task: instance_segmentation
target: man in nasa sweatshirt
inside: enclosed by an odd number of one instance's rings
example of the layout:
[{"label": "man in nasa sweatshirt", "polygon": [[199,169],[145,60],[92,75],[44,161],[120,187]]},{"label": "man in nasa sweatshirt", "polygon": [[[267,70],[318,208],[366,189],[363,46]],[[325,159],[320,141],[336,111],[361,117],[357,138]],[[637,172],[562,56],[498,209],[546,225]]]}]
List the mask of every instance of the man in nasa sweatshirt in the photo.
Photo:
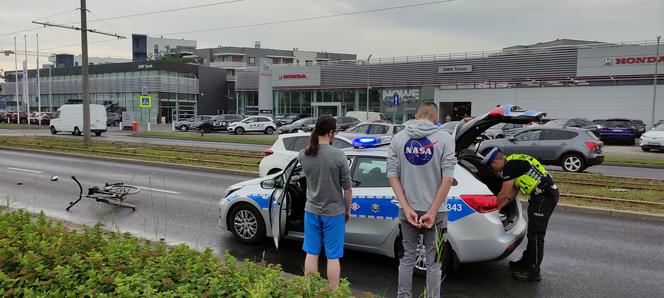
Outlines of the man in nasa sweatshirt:
[{"label": "man in nasa sweatshirt", "polygon": [[397,297],[412,297],[412,275],[416,259],[419,234],[423,233],[426,250],[426,261],[427,273],[426,282],[428,297],[439,297],[441,280],[441,257],[439,253],[445,236],[447,224],[446,198],[452,185],[456,161],[454,140],[451,135],[437,128],[434,124],[438,121],[439,113],[436,104],[431,102],[424,102],[420,106],[416,115],[416,120],[408,122],[404,130],[395,135],[389,147],[387,163],[389,182],[400,204],[400,227],[404,252],[400,259]]}]

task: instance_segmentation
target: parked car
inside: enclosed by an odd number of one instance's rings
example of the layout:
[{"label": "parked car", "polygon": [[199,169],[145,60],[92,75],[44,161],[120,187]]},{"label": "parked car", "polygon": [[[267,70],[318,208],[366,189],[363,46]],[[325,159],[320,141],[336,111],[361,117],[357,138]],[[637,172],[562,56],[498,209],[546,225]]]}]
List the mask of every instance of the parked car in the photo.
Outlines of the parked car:
[{"label": "parked car", "polygon": [[37,125],[49,125],[50,121],[53,117],[53,113],[45,112],[35,112],[35,113],[31,115],[30,122],[30,124]]},{"label": "parked car", "polygon": [[631,120],[627,119],[617,118],[610,119],[606,119],[603,124],[600,130],[600,137],[603,142],[621,142],[625,143],[629,145],[634,145],[636,136],[636,129],[633,124]]},{"label": "parked car", "polygon": [[581,172],[590,166],[601,164],[604,159],[602,152],[603,143],[593,134],[587,130],[576,128],[558,128],[534,127],[521,130],[516,133],[511,137],[504,139],[487,140],[480,143],[477,151],[485,155],[494,148],[498,148],[507,154],[521,153],[529,155],[539,160],[542,164],[549,165],[558,165],[562,167],[564,171],[573,172]]},{"label": "parked car", "polygon": [[653,150],[664,150],[664,123],[663,123],[656,126],[649,131],[640,136],[640,146],[642,150],[647,152]]},{"label": "parked car", "polygon": [[658,120],[655,124],[654,126],[653,124],[653,127],[657,126],[661,124],[664,124],[664,120]]},{"label": "parked car", "polygon": [[290,124],[301,119],[310,117],[311,116],[307,114],[303,114],[294,113],[290,114],[282,114],[285,115],[281,118],[277,120],[275,120],[275,124],[277,124],[277,126],[286,125]]},{"label": "parked car", "polygon": [[483,135],[488,139],[497,139],[504,138],[512,134],[516,130],[524,127],[524,124],[502,123],[500,123],[486,130]]},{"label": "parked car", "polygon": [[357,118],[351,117],[335,117],[336,121],[337,119],[337,124],[338,130],[343,131],[353,127],[359,124],[360,122]]},{"label": "parked car", "polygon": [[288,133],[295,133],[301,130],[302,131],[307,132],[312,131],[315,125],[317,118],[309,117],[308,118],[304,118],[296,121],[290,124],[280,126],[277,130],[279,134]]},{"label": "parked car", "polygon": [[[499,211],[496,195],[500,190],[502,183],[501,177],[481,164],[482,156],[464,151],[486,129],[500,122],[528,123],[542,115],[535,111],[509,111],[499,116],[482,115],[465,125],[457,127],[455,136],[457,152],[459,161],[455,170],[455,183],[449,192],[446,204],[449,226],[442,257],[443,268],[449,268],[458,263],[477,262],[502,259],[510,255],[523,239],[526,231],[526,223],[520,200],[514,200]],[[280,172],[260,178],[250,180],[233,185],[226,189],[225,196],[219,203],[220,218],[219,223],[222,229],[230,231],[238,241],[258,245],[267,237],[271,237],[278,249],[279,240],[285,237],[301,240],[303,236],[304,201],[306,197],[306,179],[296,158],[291,160]],[[398,225],[399,204],[387,180],[387,147],[344,150],[350,164],[351,178],[354,182],[351,209],[352,219],[346,227],[345,247],[396,258],[402,251]],[[424,256],[425,246],[421,241],[418,259]],[[418,262],[416,269],[425,269],[422,262]]]},{"label": "parked car", "polygon": [[440,129],[450,134],[451,135],[453,134],[456,127],[459,123],[461,121],[448,121],[440,126]]},{"label": "parked car", "polygon": [[385,123],[377,122],[363,122],[358,125],[344,132],[348,134],[361,135],[393,135],[397,133],[405,128],[405,126],[400,124]]},{"label": "parked car", "polygon": [[349,111],[346,113],[346,117],[352,117],[357,119],[360,121],[381,121],[387,120],[387,116],[386,118],[382,113],[377,112],[355,111]]},{"label": "parked car", "polygon": [[115,126],[115,127],[119,126],[122,121],[122,115],[121,113],[113,112],[107,112],[107,126]]},{"label": "parked car", "polygon": [[[23,124],[27,124],[28,122],[28,116],[26,112],[21,112],[23,111],[19,112],[18,113],[18,123]],[[17,123],[17,112],[11,112],[7,114],[7,116],[10,120],[11,123]]]},{"label": "parked car", "polygon": [[637,138],[641,137],[642,134],[646,132],[647,128],[645,124],[642,120],[636,120],[632,119],[632,122],[636,130],[636,136]]},{"label": "parked car", "polygon": [[566,128],[571,127],[576,128],[580,128],[591,132],[597,136],[599,136],[599,129],[596,124],[587,119],[583,118],[571,118],[569,119],[557,119],[550,121],[543,125],[543,127],[552,128]]},{"label": "parked car", "polygon": [[262,116],[252,116],[241,120],[241,121],[231,123],[228,127],[228,131],[237,134],[243,134],[246,132],[262,132],[266,134],[273,134],[276,129],[276,125],[272,119],[268,117]]},{"label": "parked car", "polygon": [[[52,134],[56,134],[59,132],[69,132],[75,135],[81,135],[83,127],[83,104],[65,104],[59,108],[50,123],[50,130]],[[107,131],[106,109],[103,105],[95,104],[90,104],[90,131],[97,136],[101,136],[102,133]]]},{"label": "parked car", "polygon": [[177,121],[175,125],[175,128],[183,132],[184,132],[195,129],[195,123],[198,122],[205,120],[211,120],[212,116],[206,115],[199,115],[197,116],[191,117],[183,120]]},{"label": "parked car", "polygon": [[223,114],[221,115],[213,116],[212,119],[211,117],[214,130],[227,130],[227,128],[230,123],[237,122],[245,118],[241,115],[235,114]]},{"label": "parked car", "polygon": [[[287,166],[290,161],[298,155],[300,151],[309,145],[310,133],[293,133],[291,134],[280,135],[279,137],[272,146],[264,151],[264,156],[259,165],[259,175],[262,177],[282,171]],[[352,140],[342,136],[336,135],[332,145],[333,146],[340,149],[351,148],[352,146]]]}]

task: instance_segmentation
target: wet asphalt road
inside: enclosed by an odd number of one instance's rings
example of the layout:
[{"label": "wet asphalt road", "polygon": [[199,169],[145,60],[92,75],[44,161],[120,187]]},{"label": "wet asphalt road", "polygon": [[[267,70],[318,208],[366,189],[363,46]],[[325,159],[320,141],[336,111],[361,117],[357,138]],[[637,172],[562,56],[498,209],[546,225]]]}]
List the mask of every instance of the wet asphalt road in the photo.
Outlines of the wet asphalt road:
[{"label": "wet asphalt road", "polygon": [[[185,243],[198,248],[209,247],[219,254],[227,250],[237,257],[257,260],[264,258],[270,262],[281,264],[288,273],[301,274],[303,255],[298,241],[283,241],[280,251],[275,251],[269,240],[258,246],[243,245],[233,239],[231,235],[217,228],[217,214],[215,205],[227,186],[251,177],[112,162],[0,150],[0,198],[11,200],[14,207],[43,211],[49,216],[79,223],[94,224],[100,221],[110,228],[128,231],[149,239],[165,238],[171,243]],[[533,296],[566,297],[580,296],[641,297],[661,297],[664,288],[664,224],[653,222],[558,212],[552,217],[547,237],[545,261],[542,267],[544,281],[537,283],[523,283],[512,280],[507,269],[507,261],[467,264],[448,275],[444,282],[443,295],[464,297],[479,296]],[[347,251],[342,263],[344,276],[348,278],[354,289],[391,297],[395,294],[397,274],[396,262],[390,258],[359,252]],[[130,182],[145,189],[126,201],[138,205],[137,211],[116,208],[84,199],[69,212],[63,210],[78,193],[77,187],[69,176],[76,175],[85,187],[110,182]],[[424,287],[424,278],[416,277],[414,284],[418,293]],[[516,258],[526,244],[522,244],[510,258]],[[56,183],[49,180],[52,174],[61,177]]]}]

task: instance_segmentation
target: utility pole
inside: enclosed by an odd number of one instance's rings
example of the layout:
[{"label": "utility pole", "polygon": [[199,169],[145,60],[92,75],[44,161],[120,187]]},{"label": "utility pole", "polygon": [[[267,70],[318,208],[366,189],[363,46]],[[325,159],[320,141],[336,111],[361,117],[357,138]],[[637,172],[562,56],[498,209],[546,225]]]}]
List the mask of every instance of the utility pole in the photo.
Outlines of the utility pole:
[{"label": "utility pole", "polygon": [[90,144],[90,110],[89,77],[88,49],[87,34],[88,31],[94,33],[111,36],[121,39],[125,39],[126,37],[111,33],[107,33],[92,29],[87,29],[87,15],[86,0],[80,0],[81,22],[80,27],[68,25],[57,24],[49,22],[45,22],[31,21],[33,23],[45,26],[50,26],[82,31],[81,32],[81,37],[82,63],[81,70],[83,95],[82,93],[83,109],[83,116],[84,144],[87,149]]},{"label": "utility pole", "polygon": [[656,55],[655,67],[653,83],[653,92],[652,109],[651,120],[651,124],[654,128],[655,120],[656,97],[657,90],[658,72],[658,66],[660,57],[659,56],[660,40],[662,36],[660,35],[661,36],[657,36],[657,40]]},{"label": "utility pole", "polygon": [[[42,124],[41,105],[41,90],[40,69],[39,56],[38,54],[36,59],[37,67],[37,77],[36,75],[37,81],[37,95],[36,97],[38,106],[39,118],[39,126],[43,125]],[[36,44],[37,52],[39,52],[39,36],[40,35],[36,34]]]},{"label": "utility pole", "polygon": [[369,119],[369,114],[370,94],[370,67],[369,65],[372,54],[370,54],[367,59],[367,86],[366,105],[366,121],[370,120]]},{"label": "utility pole", "polygon": [[52,81],[52,67],[49,67],[49,112],[53,112],[52,101],[52,85],[51,87]]},{"label": "utility pole", "polygon": [[26,114],[27,118],[27,124],[30,124],[30,111],[29,84],[29,80],[28,61],[27,40],[27,35],[24,35],[25,58],[24,63],[24,81],[23,79],[24,85],[24,100],[27,104]]},{"label": "utility pole", "polygon": [[14,44],[15,48],[14,52],[15,60],[15,70],[16,68],[15,76],[15,80],[16,110],[16,117],[17,122],[15,123],[19,124],[20,122],[20,109],[19,96],[18,79],[18,75],[19,71],[18,70],[17,57],[16,50],[17,52],[16,37],[14,37]]},{"label": "utility pole", "polygon": [[89,76],[88,53],[87,28],[87,15],[86,0],[81,0],[80,13],[81,11],[81,39],[82,61],[82,65],[81,72],[82,76],[83,102],[83,115],[84,137],[84,144],[85,148],[88,148],[90,144],[90,107],[89,84]]}]

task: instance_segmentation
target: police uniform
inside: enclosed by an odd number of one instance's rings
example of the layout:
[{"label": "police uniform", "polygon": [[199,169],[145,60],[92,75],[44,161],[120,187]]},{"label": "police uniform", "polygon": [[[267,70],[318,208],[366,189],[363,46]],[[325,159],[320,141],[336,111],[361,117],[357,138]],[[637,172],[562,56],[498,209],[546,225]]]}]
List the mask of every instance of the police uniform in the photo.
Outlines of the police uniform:
[{"label": "police uniform", "polygon": [[559,199],[559,191],[552,178],[539,161],[532,157],[524,154],[513,154],[506,157],[506,161],[502,172],[504,181],[514,180],[514,186],[518,189],[521,194],[530,196],[527,212],[528,216],[527,239],[528,237],[527,247],[523,254],[521,261],[515,263],[515,269],[520,269],[529,271],[536,276],[534,279],[539,279],[540,265],[543,259],[544,239],[546,232],[549,219],[555,208]]}]

